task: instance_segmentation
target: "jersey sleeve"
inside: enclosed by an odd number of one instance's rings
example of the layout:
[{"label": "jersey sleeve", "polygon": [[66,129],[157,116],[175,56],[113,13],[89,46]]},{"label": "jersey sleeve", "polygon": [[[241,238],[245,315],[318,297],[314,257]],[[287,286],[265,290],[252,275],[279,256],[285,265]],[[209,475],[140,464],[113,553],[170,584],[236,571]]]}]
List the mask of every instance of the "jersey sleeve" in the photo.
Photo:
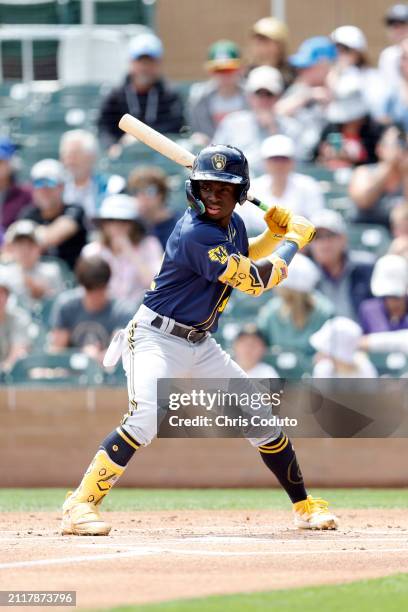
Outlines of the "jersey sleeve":
[{"label": "jersey sleeve", "polygon": [[229,256],[240,252],[234,243],[226,239],[224,233],[216,228],[208,227],[203,231],[190,232],[182,236],[179,246],[178,255],[178,263],[189,268],[199,275],[211,282],[216,282],[226,269]]}]

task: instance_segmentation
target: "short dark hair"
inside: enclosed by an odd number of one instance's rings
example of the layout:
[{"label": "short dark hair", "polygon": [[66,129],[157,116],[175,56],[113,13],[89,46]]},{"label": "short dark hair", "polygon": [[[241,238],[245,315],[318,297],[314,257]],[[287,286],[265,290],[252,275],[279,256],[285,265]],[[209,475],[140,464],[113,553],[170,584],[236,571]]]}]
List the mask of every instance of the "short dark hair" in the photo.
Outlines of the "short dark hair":
[{"label": "short dark hair", "polygon": [[99,289],[107,286],[111,276],[111,270],[109,265],[102,257],[95,255],[93,256],[83,256],[78,259],[75,268],[75,273],[79,284],[87,290]]},{"label": "short dark hair", "polygon": [[238,332],[235,338],[237,340],[243,337],[248,336],[256,337],[260,339],[264,344],[267,344],[266,338],[261,331],[256,325],[252,323],[248,323],[243,326]]}]

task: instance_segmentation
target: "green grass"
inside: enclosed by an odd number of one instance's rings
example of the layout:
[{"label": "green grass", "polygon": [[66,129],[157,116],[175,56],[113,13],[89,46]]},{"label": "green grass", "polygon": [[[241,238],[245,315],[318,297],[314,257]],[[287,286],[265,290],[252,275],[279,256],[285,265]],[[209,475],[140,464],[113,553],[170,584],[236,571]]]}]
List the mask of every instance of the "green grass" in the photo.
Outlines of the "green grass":
[{"label": "green grass", "polygon": [[399,574],[374,580],[367,580],[342,585],[314,587],[266,592],[237,594],[226,596],[214,596],[201,599],[179,600],[156,604],[137,606],[126,606],[110,608],[109,612],[262,612],[269,611],[292,612],[402,612],[408,609],[408,574]]},{"label": "green grass", "polygon": [[[209,510],[235,509],[252,510],[264,509],[277,510],[289,508],[288,499],[281,490],[261,489],[131,489],[117,488],[104,501],[104,510],[144,511],[164,510],[172,511],[185,509],[192,510],[196,509]],[[329,501],[333,507],[344,508],[406,508],[408,504],[408,489],[336,489],[320,490],[312,489],[312,495],[320,495]],[[66,489],[42,489],[0,489],[0,511],[26,511],[55,510],[59,509],[65,497]]]}]

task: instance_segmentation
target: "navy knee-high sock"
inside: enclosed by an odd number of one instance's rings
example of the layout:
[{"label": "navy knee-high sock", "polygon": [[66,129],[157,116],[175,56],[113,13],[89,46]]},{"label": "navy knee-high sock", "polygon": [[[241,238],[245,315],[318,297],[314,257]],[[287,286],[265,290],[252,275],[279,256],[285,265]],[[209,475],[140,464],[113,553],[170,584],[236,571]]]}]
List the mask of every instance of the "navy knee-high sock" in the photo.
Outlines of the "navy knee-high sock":
[{"label": "navy knee-high sock", "polygon": [[291,441],[282,432],[278,438],[267,444],[257,447],[264,462],[267,466],[274,474],[287,493],[293,503],[306,499],[307,495],[301,471]]}]

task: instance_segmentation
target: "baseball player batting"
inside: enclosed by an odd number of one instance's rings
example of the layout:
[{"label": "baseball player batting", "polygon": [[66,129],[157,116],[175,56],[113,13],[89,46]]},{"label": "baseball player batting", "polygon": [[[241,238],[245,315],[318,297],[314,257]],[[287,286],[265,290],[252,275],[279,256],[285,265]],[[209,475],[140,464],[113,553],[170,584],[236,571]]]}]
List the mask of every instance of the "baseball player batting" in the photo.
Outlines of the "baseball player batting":
[{"label": "baseball player batting", "polygon": [[[99,505],[123,473],[134,454],[150,443],[157,433],[157,378],[239,378],[251,394],[253,387],[249,377],[216,342],[211,336],[234,288],[255,297],[275,287],[287,276],[288,265],[296,252],[312,240],[315,227],[307,220],[279,207],[273,207],[264,214],[268,228],[263,234],[249,240],[242,219],[234,210],[236,203],[245,203],[250,184],[247,159],[239,149],[222,145],[212,145],[203,149],[196,158],[186,188],[189,207],[176,225],[167,243],[162,267],[139,309],[126,328],[116,334],[105,356],[105,365],[113,365],[122,356],[128,384],[129,408],[120,425],[104,439],[77,489],[67,495],[63,508],[62,533],[77,535],[108,535],[112,526],[99,514]],[[329,511],[327,501],[308,495],[293,446],[283,431],[278,426],[263,438],[249,438],[249,442],[256,447],[269,470],[275,475],[292,502],[295,526],[302,529],[337,529],[337,518]]]}]

